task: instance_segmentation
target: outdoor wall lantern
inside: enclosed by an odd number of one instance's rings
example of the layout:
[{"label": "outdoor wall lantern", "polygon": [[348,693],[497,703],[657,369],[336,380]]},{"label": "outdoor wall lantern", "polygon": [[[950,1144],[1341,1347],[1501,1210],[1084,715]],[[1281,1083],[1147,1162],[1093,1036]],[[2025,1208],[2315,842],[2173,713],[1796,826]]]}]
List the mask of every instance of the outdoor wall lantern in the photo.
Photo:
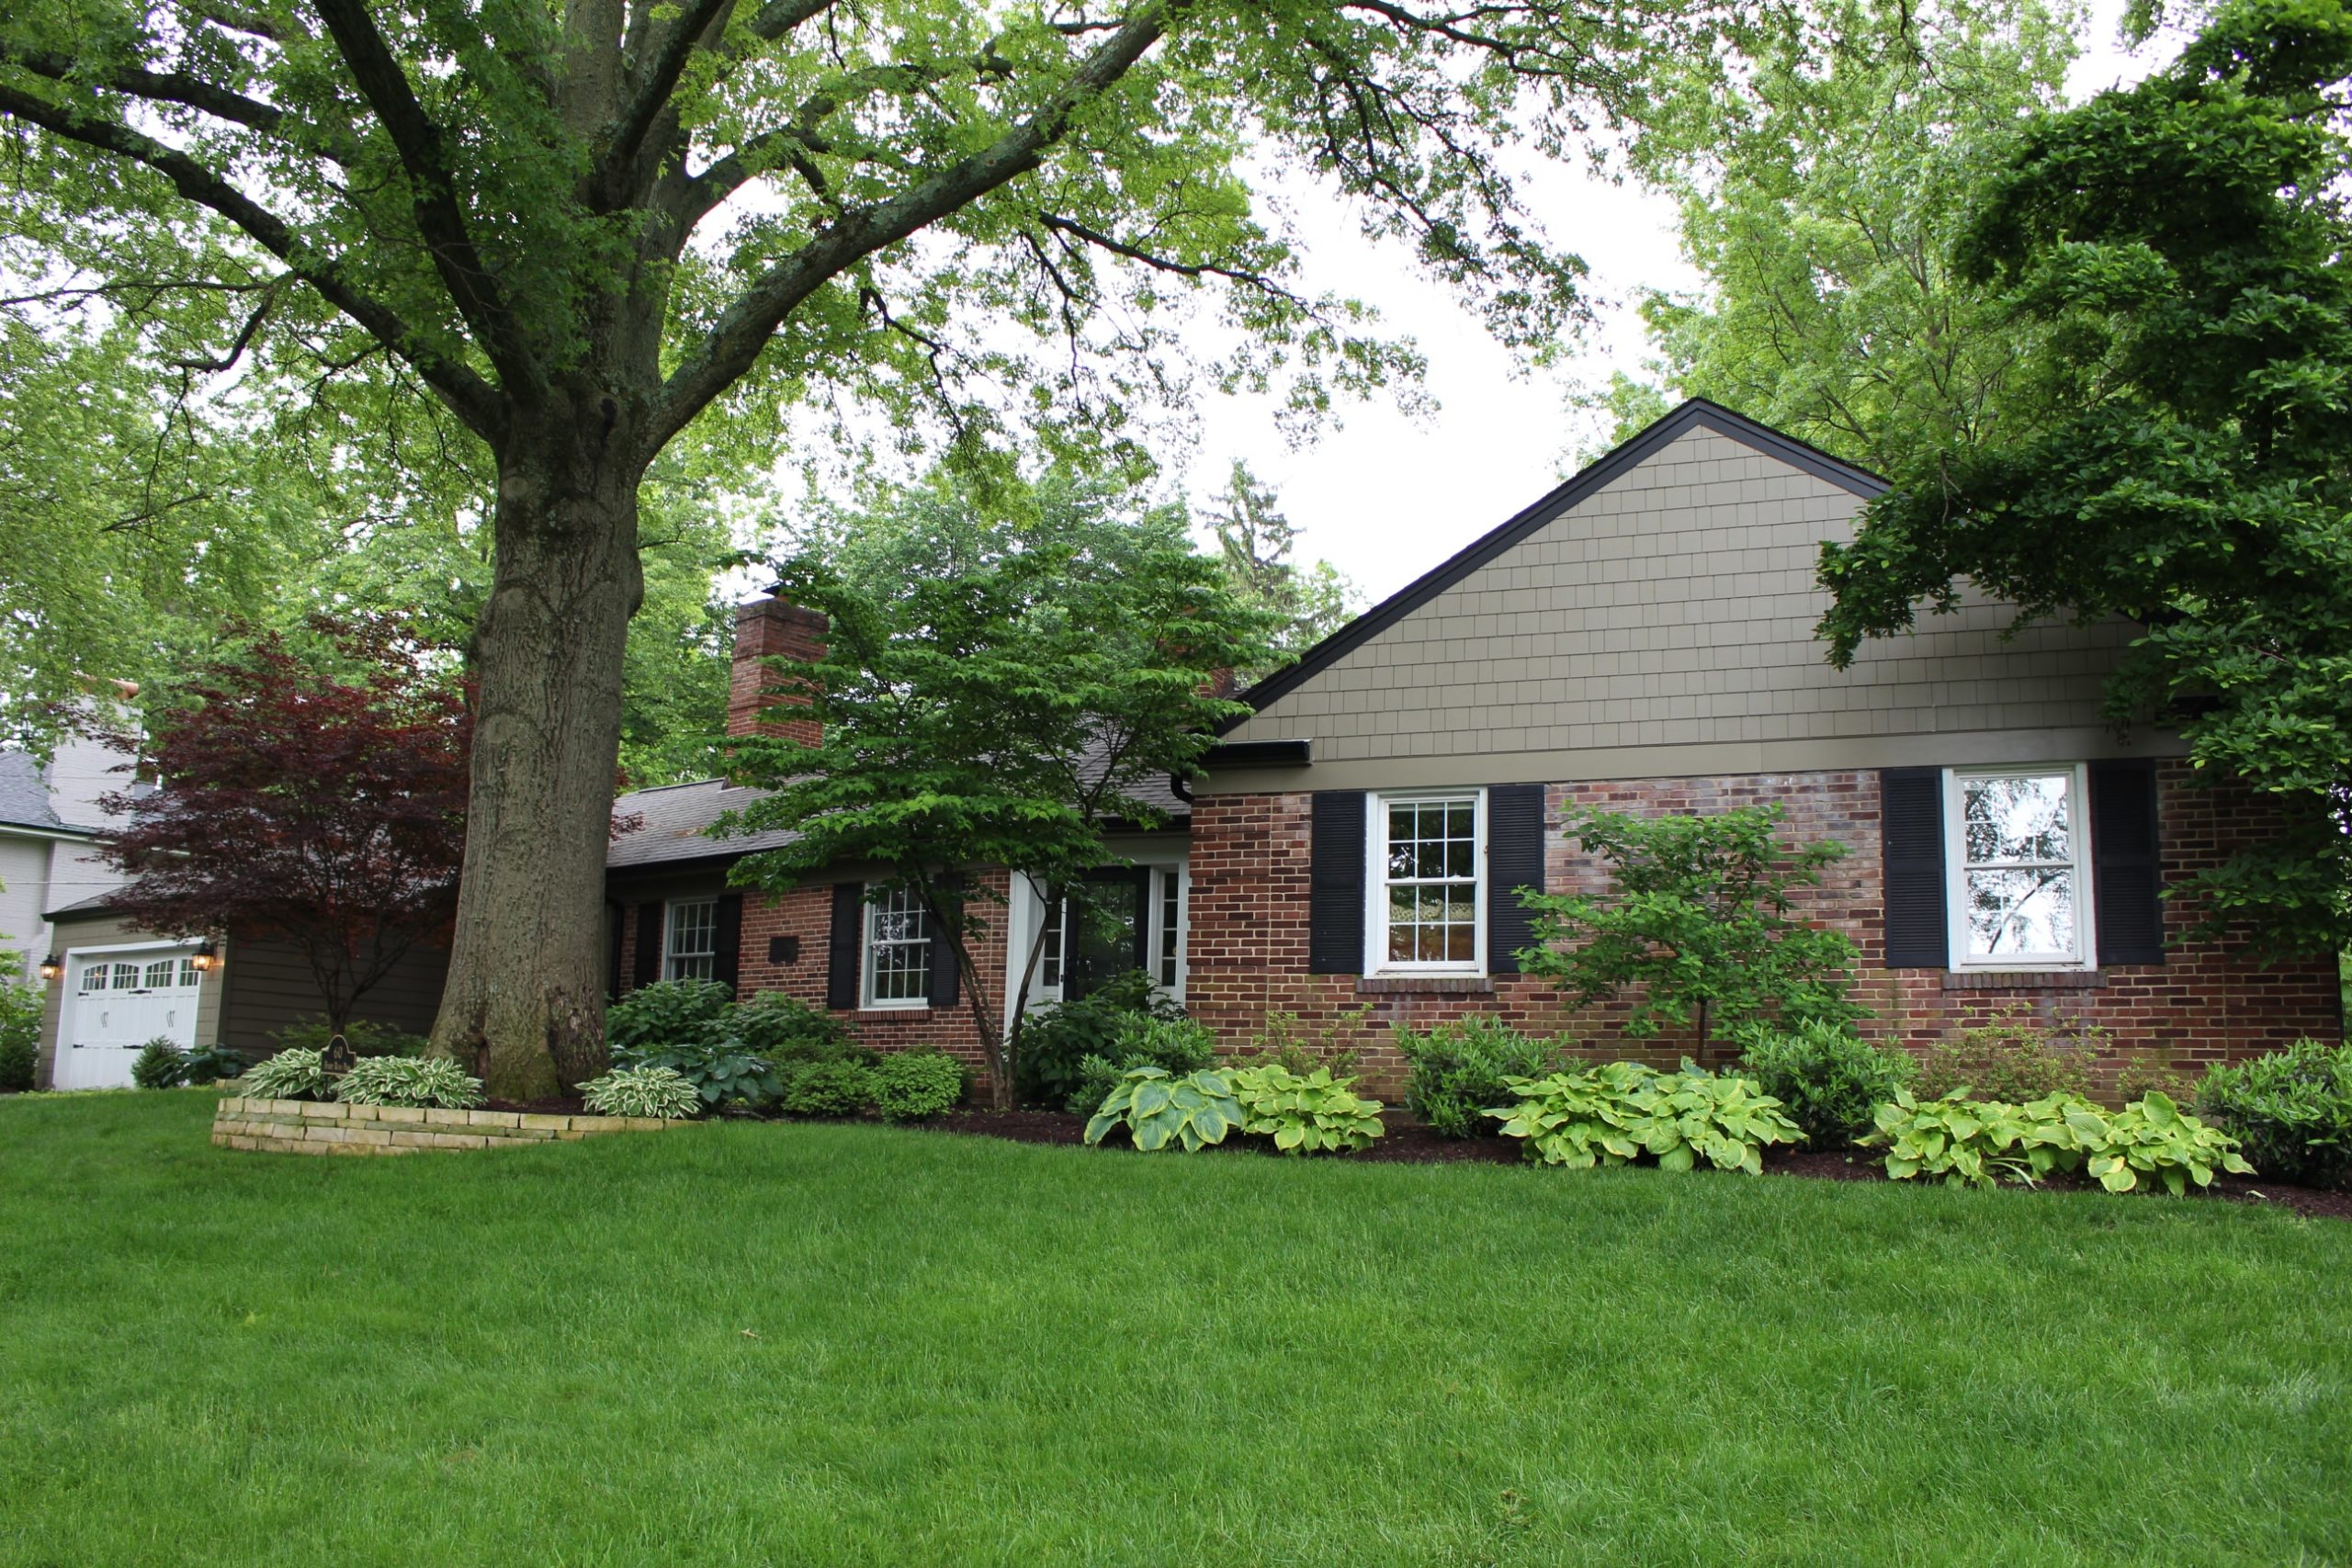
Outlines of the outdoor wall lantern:
[{"label": "outdoor wall lantern", "polygon": [[190,960],[192,965],[198,973],[208,973],[219,967],[220,962],[219,949],[215,942],[208,939],[199,943]]},{"label": "outdoor wall lantern", "polygon": [[61,979],[64,973],[65,965],[62,955],[53,953],[46,957],[38,966],[38,974],[44,982],[52,982]]}]

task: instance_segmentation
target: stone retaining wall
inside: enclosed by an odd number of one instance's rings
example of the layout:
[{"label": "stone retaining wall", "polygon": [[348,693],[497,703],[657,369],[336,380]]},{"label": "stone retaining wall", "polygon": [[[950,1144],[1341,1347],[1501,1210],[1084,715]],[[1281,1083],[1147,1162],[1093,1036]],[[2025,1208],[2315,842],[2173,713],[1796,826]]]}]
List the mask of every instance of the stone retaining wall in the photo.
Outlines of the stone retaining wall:
[{"label": "stone retaining wall", "polygon": [[210,1141],[219,1147],[311,1155],[401,1155],[423,1151],[510,1147],[553,1141],[571,1141],[604,1134],[664,1130],[695,1123],[645,1118],[360,1105],[224,1096],[217,1110]]}]

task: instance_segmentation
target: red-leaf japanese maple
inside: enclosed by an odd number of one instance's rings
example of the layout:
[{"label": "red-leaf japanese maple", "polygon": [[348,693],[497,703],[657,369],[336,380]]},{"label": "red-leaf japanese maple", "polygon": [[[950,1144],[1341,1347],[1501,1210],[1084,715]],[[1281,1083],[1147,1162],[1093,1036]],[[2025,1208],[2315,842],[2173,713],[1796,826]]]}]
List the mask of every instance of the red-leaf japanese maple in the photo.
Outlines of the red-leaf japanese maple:
[{"label": "red-leaf japanese maple", "polygon": [[469,722],[463,689],[391,621],[314,617],[303,647],[269,633],[200,670],[141,747],[162,786],[115,793],[105,803],[127,822],[104,848],[107,860],[131,875],[112,903],[135,924],[169,935],[222,934],[288,943],[307,961],[330,1022],[341,1029],[360,999],[421,942],[446,940],[455,908],[465,832]]}]

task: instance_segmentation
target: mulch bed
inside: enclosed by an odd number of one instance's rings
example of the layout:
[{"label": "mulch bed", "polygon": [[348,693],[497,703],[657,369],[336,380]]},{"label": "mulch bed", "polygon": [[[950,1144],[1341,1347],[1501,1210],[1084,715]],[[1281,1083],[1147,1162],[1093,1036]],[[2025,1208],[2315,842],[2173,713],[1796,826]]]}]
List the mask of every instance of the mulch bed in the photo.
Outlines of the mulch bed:
[{"label": "mulch bed", "polygon": [[[1524,1158],[1518,1141],[1500,1138],[1453,1139],[1441,1136],[1424,1122],[1392,1112],[1383,1118],[1386,1132],[1370,1148],[1343,1156],[1357,1162],[1521,1164]],[[1075,1145],[1083,1143],[1084,1118],[1042,1109],[1004,1111],[962,1108],[923,1125],[935,1130],[1034,1144]],[[2352,1193],[2318,1190],[2247,1178],[2221,1176],[2205,1195],[2226,1201],[2282,1205],[2307,1216],[2352,1220]],[[1862,1155],[1770,1149],[1765,1154],[1765,1174],[1815,1179],[1881,1181],[1888,1179],[1878,1162]],[[1273,1154],[1270,1146],[1255,1141],[1218,1148],[1216,1152]],[[2090,1185],[2079,1179],[2052,1180],[2052,1185]]]}]

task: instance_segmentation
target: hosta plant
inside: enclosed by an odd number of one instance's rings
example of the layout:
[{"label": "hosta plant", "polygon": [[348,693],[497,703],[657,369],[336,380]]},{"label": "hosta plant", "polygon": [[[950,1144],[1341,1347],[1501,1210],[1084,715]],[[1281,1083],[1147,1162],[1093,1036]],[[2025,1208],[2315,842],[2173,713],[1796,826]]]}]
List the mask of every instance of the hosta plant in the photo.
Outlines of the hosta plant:
[{"label": "hosta plant", "polygon": [[239,1077],[247,1067],[246,1060],[242,1054],[216,1043],[193,1049],[187,1053],[185,1060],[188,1082],[200,1086]]},{"label": "hosta plant", "polygon": [[293,1047],[279,1052],[248,1070],[239,1084],[244,1095],[254,1098],[300,1100],[322,1098],[327,1085],[319,1051]]},{"label": "hosta plant", "polygon": [[1097,1145],[1114,1130],[1125,1127],[1136,1149],[1148,1153],[1177,1146],[1189,1153],[1222,1141],[1244,1118],[1227,1074],[1206,1068],[1174,1078],[1159,1067],[1148,1066],[1127,1071],[1112,1089],[1085,1128],[1085,1142]]},{"label": "hosta plant", "polygon": [[333,1087],[334,1100],[358,1105],[469,1109],[483,1103],[482,1082],[464,1073],[455,1062],[443,1058],[384,1057],[361,1058]]},{"label": "hosta plant", "polygon": [[1244,1133],[1271,1136],[1279,1149],[1290,1154],[1307,1154],[1326,1150],[1349,1151],[1367,1147],[1383,1134],[1382,1102],[1357,1095],[1354,1077],[1335,1077],[1328,1066],[1301,1074],[1275,1063],[1230,1071],[1227,1077],[1244,1115]]},{"label": "hosta plant", "polygon": [[2105,1114],[2077,1096],[2059,1094],[2022,1103],[1971,1099],[1960,1090],[1929,1100],[1918,1100],[1907,1089],[1897,1089],[1894,1100],[1876,1110],[1874,1132],[1856,1141],[1866,1146],[1887,1148],[1883,1166],[1889,1178],[1942,1177],[1947,1185],[1992,1188],[2003,1180],[2031,1185],[2052,1173],[2079,1169],[2087,1153],[2099,1146],[2108,1133]]},{"label": "hosta plant", "polygon": [[1715,1168],[1760,1174],[1763,1145],[1798,1142],[1800,1132],[1777,1101],[1746,1078],[1706,1072],[1686,1060],[1679,1071],[1668,1074],[1638,1063],[1614,1062],[1579,1071],[1506,1080],[1518,1103],[1487,1112],[1502,1120],[1503,1135],[1525,1138],[1531,1159],[1577,1168],[1625,1163],[1646,1153],[1665,1170],[1690,1171],[1702,1158]]},{"label": "hosta plant", "polygon": [[2251,1175],[2255,1168],[2241,1156],[2239,1140],[2180,1111],[2168,1095],[2151,1093],[2106,1118],[2104,1136],[2095,1150],[2087,1151],[2086,1172],[2112,1192],[2130,1191],[2146,1182],[2159,1182],[2175,1196],[2182,1195],[2191,1180],[2199,1187],[2210,1186],[2217,1170]]},{"label": "hosta plant", "polygon": [[586,1109],[598,1114],[673,1120],[692,1119],[705,1105],[695,1086],[670,1067],[617,1067],[580,1086]]},{"label": "hosta plant", "polygon": [[713,1106],[739,1100],[759,1107],[776,1100],[782,1089],[781,1077],[769,1059],[742,1050],[731,1039],[642,1047],[625,1047],[612,1052],[616,1067],[666,1067],[694,1085],[704,1104]]}]

